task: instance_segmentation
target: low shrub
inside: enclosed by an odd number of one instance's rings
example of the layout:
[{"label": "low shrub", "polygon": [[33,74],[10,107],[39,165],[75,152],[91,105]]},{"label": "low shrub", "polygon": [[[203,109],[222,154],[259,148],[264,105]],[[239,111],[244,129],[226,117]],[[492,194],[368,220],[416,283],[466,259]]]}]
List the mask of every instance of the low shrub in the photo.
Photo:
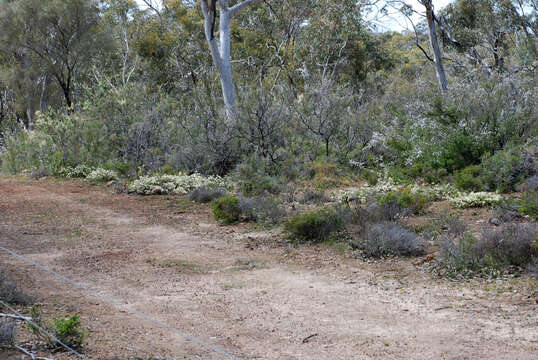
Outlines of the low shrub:
[{"label": "low shrub", "polygon": [[75,167],[65,167],[59,170],[59,176],[69,178],[85,178],[96,169],[85,165],[78,165]]},{"label": "low shrub", "polygon": [[443,236],[439,243],[441,251],[438,260],[439,264],[446,270],[449,276],[456,276],[457,274],[470,275],[477,273],[485,273],[491,275],[499,274],[503,270],[509,267],[523,267],[532,262],[534,257],[538,256],[538,250],[536,246],[536,226],[532,224],[518,223],[509,223],[497,229],[484,228],[479,239],[467,232],[459,237]]},{"label": "low shrub", "polygon": [[24,305],[30,304],[33,300],[30,296],[20,289],[16,283],[12,281],[8,280],[3,271],[0,268],[0,299],[9,303]]},{"label": "low shrub", "polygon": [[511,223],[504,225],[501,229],[484,228],[480,240],[473,246],[473,251],[479,258],[489,258],[496,264],[500,266],[517,266],[522,267],[531,262],[533,256],[538,255],[538,253],[534,247],[536,240],[536,226],[526,223]]},{"label": "low shrub", "polygon": [[[79,314],[75,314],[68,317],[58,318],[52,320],[49,327],[51,329],[54,336],[65,344],[75,349],[81,348],[83,346],[85,335],[81,328],[82,325]],[[53,343],[55,342],[51,340]]]},{"label": "low shrub", "polygon": [[283,189],[283,185],[281,181],[278,177],[274,176],[274,172],[270,171],[272,167],[265,160],[256,156],[252,156],[237,167],[238,184],[244,196],[257,196],[267,194],[279,194]]},{"label": "low shrub", "polygon": [[86,177],[86,181],[92,184],[94,184],[106,182],[114,180],[118,182],[119,178],[116,172],[112,170],[106,170],[101,168],[97,168],[89,173]]},{"label": "low shrub", "polygon": [[420,256],[426,254],[426,247],[423,239],[414,232],[406,229],[395,223],[389,222],[370,225],[366,230],[362,238],[358,241],[354,242],[355,246],[361,249],[366,257],[379,257],[388,255],[405,256]]},{"label": "low shrub", "polygon": [[516,186],[523,181],[536,173],[533,156],[521,147],[511,147],[497,152],[492,156],[484,158],[481,165],[485,186],[488,191],[499,191],[504,193],[514,191]]},{"label": "low shrub", "polygon": [[368,185],[373,186],[374,186],[378,183],[379,177],[377,173],[375,171],[367,169],[363,169],[360,174],[360,177],[368,182]]},{"label": "low shrub", "polygon": [[412,193],[409,188],[402,188],[395,192],[391,192],[381,195],[378,200],[378,205],[385,207],[395,208],[399,209],[399,214],[405,215],[410,213],[413,214],[419,214],[423,212],[426,208],[429,202],[426,196],[422,194],[418,193]]},{"label": "low shrub", "polygon": [[519,207],[519,211],[523,214],[528,216],[538,222],[538,191],[530,191],[523,194],[523,195],[518,203]]},{"label": "low shrub", "polygon": [[338,168],[336,164],[327,162],[314,162],[309,166],[308,171],[311,179],[314,186],[319,189],[322,190],[329,188],[340,186],[349,186],[351,182],[347,176]]},{"label": "low shrub", "polygon": [[177,194],[184,195],[199,187],[204,186],[211,188],[228,188],[232,187],[232,183],[228,180],[219,176],[205,176],[198,174],[187,175],[183,174],[177,175],[147,176],[141,177],[133,182],[128,186],[129,192],[141,195]]},{"label": "low shrub", "polygon": [[207,203],[212,201],[227,194],[226,190],[219,188],[212,188],[205,186],[200,186],[191,191],[188,196],[191,201],[202,203]]},{"label": "low shrub", "polygon": [[494,205],[499,203],[503,199],[499,194],[487,192],[471,192],[452,199],[453,203],[456,208],[473,208],[484,207]]},{"label": "low shrub", "polygon": [[14,321],[10,319],[0,318],[0,347],[4,346],[7,347],[13,345],[15,338],[16,334],[16,330],[15,323]]},{"label": "low shrub", "polygon": [[240,221],[242,217],[242,211],[240,205],[240,199],[235,196],[230,195],[226,196],[223,196],[215,200],[215,202],[211,205],[214,218],[221,223],[226,224],[232,224],[236,223]]},{"label": "low shrub", "polygon": [[345,217],[342,216],[342,211],[332,208],[326,208],[293,217],[284,224],[284,230],[290,239],[299,242],[320,242],[327,239],[330,235],[339,230],[342,230],[345,224]]},{"label": "low shrub", "polygon": [[328,202],[330,199],[326,196],[324,192],[320,191],[312,190],[307,190],[303,193],[302,197],[298,201],[303,204],[320,203]]},{"label": "low shrub", "polygon": [[271,198],[255,198],[241,197],[240,200],[239,205],[241,212],[242,219],[249,221],[253,221],[268,225],[275,224],[286,215],[286,211],[282,208],[278,202]]},{"label": "low shrub", "polygon": [[482,168],[477,165],[470,165],[470,166],[455,172],[454,183],[457,188],[464,191],[479,191],[483,190],[484,186],[484,182],[481,176],[482,174]]}]

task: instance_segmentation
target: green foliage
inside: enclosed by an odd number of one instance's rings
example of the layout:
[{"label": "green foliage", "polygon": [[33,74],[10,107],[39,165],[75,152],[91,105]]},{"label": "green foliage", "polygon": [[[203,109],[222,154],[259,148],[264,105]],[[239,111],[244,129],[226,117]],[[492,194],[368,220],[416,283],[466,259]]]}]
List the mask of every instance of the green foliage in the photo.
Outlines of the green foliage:
[{"label": "green foliage", "polygon": [[309,169],[310,176],[312,180],[313,185],[317,188],[321,190],[334,187],[350,185],[351,183],[349,178],[343,173],[342,169],[339,169],[335,163],[317,161],[310,164]]},{"label": "green foliage", "polygon": [[392,191],[387,193],[380,196],[377,202],[379,206],[396,206],[403,211],[408,211],[414,214],[418,214],[423,213],[426,208],[430,202],[428,198],[423,194],[417,192],[413,193],[410,188],[405,187],[396,191]]},{"label": "green foliage", "polygon": [[77,349],[82,347],[84,343],[85,334],[81,328],[82,325],[79,314],[75,314],[68,317],[56,318],[52,320],[49,327],[52,331],[54,336],[67,345],[73,348]]},{"label": "green foliage", "polygon": [[496,190],[502,192],[510,192],[515,190],[516,185],[535,174],[536,170],[533,157],[520,146],[512,146],[497,152],[492,156],[484,158],[481,165],[483,177],[487,190]]},{"label": "green foliage", "polygon": [[521,198],[518,202],[519,207],[519,211],[523,214],[527,215],[536,221],[538,221],[538,191],[528,191],[523,194]]},{"label": "green foliage", "polygon": [[227,196],[223,196],[215,200],[211,207],[214,218],[221,223],[226,224],[232,224],[236,223],[240,221],[242,217],[242,211],[240,205],[240,200],[238,197],[231,195]]},{"label": "green foliage", "polygon": [[471,165],[463,169],[455,172],[455,176],[454,183],[457,188],[461,190],[468,191],[481,191],[484,187],[484,183],[482,177],[482,167],[475,165]]},{"label": "green foliage", "polygon": [[281,183],[280,179],[273,175],[269,164],[268,164],[262,159],[256,156],[251,156],[244,162],[239,165],[237,169],[238,171],[238,181],[240,189],[245,196],[252,196],[263,195],[267,193],[272,194],[277,194],[281,192],[283,188],[283,184]]},{"label": "green foliage", "polygon": [[527,223],[508,223],[499,228],[483,228],[480,239],[468,232],[454,238],[444,236],[440,238],[441,255],[438,260],[449,276],[453,277],[459,275],[470,276],[477,273],[483,273],[496,276],[509,267],[523,267],[532,262],[538,254],[534,248],[536,240],[536,225]]},{"label": "green foliage", "polygon": [[344,219],[339,212],[332,208],[326,208],[295,216],[284,224],[284,230],[290,239],[299,242],[312,242],[314,243],[324,241],[332,234],[337,231],[342,230],[345,223]]}]

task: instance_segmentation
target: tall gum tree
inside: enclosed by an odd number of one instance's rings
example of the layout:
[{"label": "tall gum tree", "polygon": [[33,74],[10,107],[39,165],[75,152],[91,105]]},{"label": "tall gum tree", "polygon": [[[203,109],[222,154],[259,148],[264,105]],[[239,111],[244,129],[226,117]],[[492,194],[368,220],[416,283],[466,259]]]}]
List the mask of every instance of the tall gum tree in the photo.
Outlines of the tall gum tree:
[{"label": "tall gum tree", "polygon": [[[206,38],[214,65],[220,76],[223,98],[225,104],[227,117],[229,121],[235,121],[238,116],[238,111],[234,86],[233,81],[231,63],[231,39],[230,35],[231,29],[231,21],[235,15],[248,6],[257,4],[263,0],[244,0],[239,2],[232,6],[229,5],[229,0],[200,0],[202,11],[204,18],[204,29]],[[217,7],[219,20],[218,27],[218,32],[219,38],[215,37],[216,29],[215,29],[217,14]]]}]

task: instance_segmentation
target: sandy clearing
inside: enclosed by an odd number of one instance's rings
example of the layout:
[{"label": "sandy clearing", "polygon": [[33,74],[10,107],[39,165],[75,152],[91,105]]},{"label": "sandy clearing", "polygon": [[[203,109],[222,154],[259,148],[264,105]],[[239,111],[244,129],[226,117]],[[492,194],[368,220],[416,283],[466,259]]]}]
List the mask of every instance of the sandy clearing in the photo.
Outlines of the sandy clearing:
[{"label": "sandy clearing", "polygon": [[[203,207],[178,210],[176,198],[141,198],[112,193],[107,190],[76,182],[52,181],[20,181],[3,177],[0,181],[0,243],[125,304],[246,359],[536,359],[538,352],[538,319],[536,302],[524,279],[515,284],[501,283],[490,285],[479,283],[456,284],[436,279],[414,268],[410,261],[397,261],[381,264],[368,264],[320,247],[296,248],[274,241],[272,233],[251,233],[243,227],[228,228],[215,225]],[[68,311],[80,313],[92,335],[88,340],[87,355],[95,359],[147,355],[211,359],[223,358],[164,330],[139,320],[1,253],[0,262],[22,278],[43,300],[45,310],[52,314],[62,314]],[[497,291],[511,286],[517,291]]]}]

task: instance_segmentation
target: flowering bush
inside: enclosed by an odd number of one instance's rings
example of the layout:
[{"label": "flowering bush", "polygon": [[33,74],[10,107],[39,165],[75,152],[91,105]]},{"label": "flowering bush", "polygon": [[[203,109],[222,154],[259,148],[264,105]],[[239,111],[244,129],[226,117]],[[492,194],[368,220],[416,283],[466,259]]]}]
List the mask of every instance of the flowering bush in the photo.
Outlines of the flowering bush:
[{"label": "flowering bush", "polygon": [[119,180],[118,174],[114,171],[110,170],[106,170],[101,168],[97,168],[89,173],[86,178],[86,181],[90,183],[97,183],[109,181],[114,180]]},{"label": "flowering bush", "polygon": [[389,177],[386,177],[375,185],[366,185],[359,188],[351,188],[337,191],[331,195],[334,200],[345,202],[354,201],[358,201],[362,203],[367,202],[368,198],[377,194],[387,194],[393,192],[399,192],[403,190],[409,191],[412,195],[420,195],[433,201],[448,200],[455,197],[460,196],[460,194],[455,187],[449,184],[443,185],[423,185],[415,184],[409,187],[409,186],[395,184],[393,180]]},{"label": "flowering bush", "polygon": [[78,165],[75,167],[66,167],[62,168],[59,172],[60,177],[75,178],[86,178],[91,172],[95,170],[96,169],[85,165]]},{"label": "flowering bush", "polygon": [[136,193],[142,195],[169,194],[186,194],[195,189],[202,186],[228,188],[232,187],[231,181],[218,176],[210,176],[206,177],[199,174],[195,174],[189,175],[181,174],[179,175],[145,176],[138,179],[131,183],[128,188],[130,192]]},{"label": "flowering bush", "polygon": [[470,193],[461,195],[452,199],[455,207],[460,208],[465,208],[482,207],[492,205],[497,203],[501,200],[501,196],[499,194],[487,192],[472,192]]}]

